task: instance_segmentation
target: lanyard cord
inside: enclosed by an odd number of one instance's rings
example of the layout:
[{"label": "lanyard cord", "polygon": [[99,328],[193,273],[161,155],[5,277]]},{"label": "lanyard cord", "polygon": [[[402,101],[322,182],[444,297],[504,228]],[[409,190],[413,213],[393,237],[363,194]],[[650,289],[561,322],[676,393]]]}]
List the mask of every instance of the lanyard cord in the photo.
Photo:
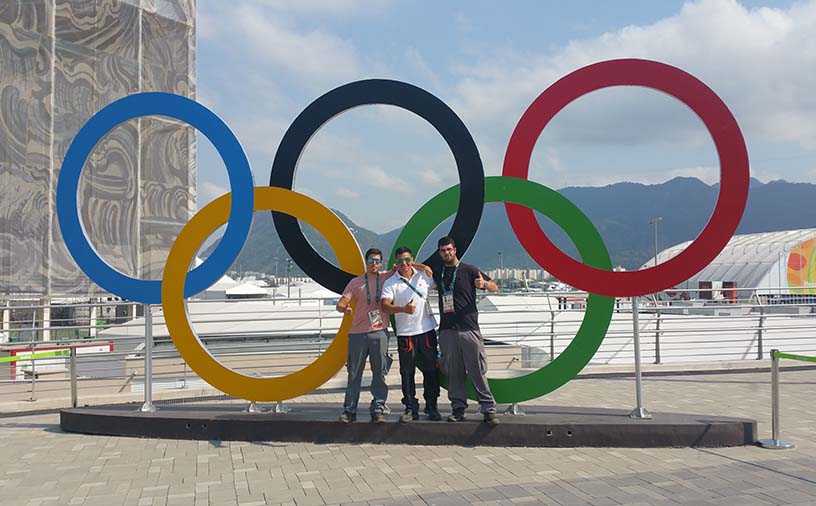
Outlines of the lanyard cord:
[{"label": "lanyard cord", "polygon": [[460,263],[459,261],[455,267],[453,271],[451,282],[447,289],[445,289],[444,284],[444,279],[446,272],[446,268],[443,264],[442,278],[441,280],[443,289],[447,292],[452,292],[454,286]]},{"label": "lanyard cord", "polygon": [[[375,301],[378,305],[380,302],[380,285],[379,287],[380,275],[378,271],[376,280],[375,291]],[[371,305],[371,298],[368,280],[368,275],[366,272],[365,277],[365,283],[367,302],[368,305]]]},{"label": "lanyard cord", "polygon": [[400,277],[400,280],[405,284],[412,289],[414,293],[424,300],[425,298],[421,292],[409,281],[402,277]]}]

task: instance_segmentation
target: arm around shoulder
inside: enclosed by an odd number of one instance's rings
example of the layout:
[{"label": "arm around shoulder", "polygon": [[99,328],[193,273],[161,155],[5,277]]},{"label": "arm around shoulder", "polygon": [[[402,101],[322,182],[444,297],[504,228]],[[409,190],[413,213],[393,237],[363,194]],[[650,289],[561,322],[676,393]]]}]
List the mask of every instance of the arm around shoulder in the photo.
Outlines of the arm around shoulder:
[{"label": "arm around shoulder", "polygon": [[424,272],[428,277],[433,278],[433,270],[428,266],[424,264],[420,263],[414,262],[413,267],[418,270]]}]

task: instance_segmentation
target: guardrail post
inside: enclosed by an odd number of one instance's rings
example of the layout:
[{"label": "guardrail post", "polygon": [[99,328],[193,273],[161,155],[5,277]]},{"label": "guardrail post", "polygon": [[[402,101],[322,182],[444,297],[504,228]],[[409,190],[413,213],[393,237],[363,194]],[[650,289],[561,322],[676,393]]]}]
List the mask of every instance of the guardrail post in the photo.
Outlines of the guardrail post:
[{"label": "guardrail post", "polygon": [[31,388],[30,401],[36,401],[36,360],[34,357],[35,350],[35,346],[32,342],[31,349],[31,378],[32,376]]},{"label": "guardrail post", "polygon": [[655,343],[655,357],[654,364],[661,364],[660,346],[661,322],[661,313],[659,307],[656,310],[656,320]]},{"label": "guardrail post", "polygon": [[635,363],[636,397],[637,406],[629,415],[630,418],[652,419],[652,415],[643,407],[642,392],[641,359],[639,337],[639,320],[638,297],[632,297],[633,340],[634,347]]},{"label": "guardrail post", "polygon": [[760,305],[760,314],[757,333],[757,360],[762,360],[764,355],[763,348],[763,344],[764,324],[766,318],[764,314],[764,307]]},{"label": "guardrail post", "polygon": [[555,312],[551,311],[550,335],[550,361],[553,361],[555,358],[555,325],[556,327],[555,318]]},{"label": "guardrail post", "polygon": [[148,304],[144,305],[145,329],[145,344],[144,367],[144,402],[140,409],[141,412],[155,412],[156,408],[152,402],[152,362],[153,340],[152,306]]},{"label": "guardrail post", "polygon": [[71,398],[71,404],[72,408],[76,408],[78,405],[77,373],[77,365],[76,348],[72,346],[70,349],[69,368]]},{"label": "guardrail post", "polygon": [[318,331],[318,354],[322,354],[322,304],[323,300],[319,298],[318,303],[318,322],[319,326]]},{"label": "guardrail post", "polygon": [[796,447],[793,443],[779,439],[779,358],[778,356],[779,350],[773,349],[771,353],[772,364],[771,371],[772,410],[771,425],[772,423],[772,438],[760,440],[759,443],[763,448],[774,449],[791,449]]}]

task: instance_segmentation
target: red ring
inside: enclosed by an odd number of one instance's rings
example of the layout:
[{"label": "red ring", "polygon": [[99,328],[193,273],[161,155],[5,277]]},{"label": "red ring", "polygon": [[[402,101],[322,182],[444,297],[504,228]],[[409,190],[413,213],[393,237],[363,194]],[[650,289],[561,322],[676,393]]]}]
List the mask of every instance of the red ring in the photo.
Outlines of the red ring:
[{"label": "red ring", "polygon": [[632,272],[609,272],[586,266],[563,253],[543,233],[531,209],[513,204],[505,204],[509,219],[515,233],[530,256],[555,277],[572,286],[589,292],[607,296],[626,297],[655,293],[680,284],[698,272],[718,255],[735,232],[744,211],[749,189],[749,163],[745,142],[737,122],[723,101],[699,79],[677,68],[655,61],[636,59],[622,59],[601,62],[581,68],[563,77],[540,94],[523,114],[510,139],[504,160],[503,175],[527,179],[532,152],[539,136],[550,120],[570,102],[590,92],[607,87],[629,85],[643,86],[667,93],[690,107],[704,123],[715,144],[720,162],[720,190],[713,214],[700,235],[679,255],[655,267]]}]

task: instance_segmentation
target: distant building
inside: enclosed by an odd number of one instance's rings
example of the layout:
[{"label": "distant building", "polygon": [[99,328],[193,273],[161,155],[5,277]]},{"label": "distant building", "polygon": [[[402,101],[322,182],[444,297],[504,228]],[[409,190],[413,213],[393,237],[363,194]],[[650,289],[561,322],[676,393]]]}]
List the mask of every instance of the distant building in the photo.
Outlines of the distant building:
[{"label": "distant building", "polygon": [[487,275],[494,279],[516,280],[520,281],[522,280],[539,281],[547,279],[550,275],[544,269],[525,269],[505,268],[503,269],[496,269],[485,271]]},{"label": "distant building", "polygon": [[[772,300],[776,298],[786,300],[792,297],[816,296],[816,229],[804,229],[778,232],[739,235],[733,236],[721,253],[708,265],[687,281],[674,288],[693,298],[713,299],[732,298],[746,299],[756,295]],[[680,254],[689,245],[690,240],[664,250],[657,254],[658,263],[662,263]],[[655,265],[653,258],[646,262],[642,268]]]}]

